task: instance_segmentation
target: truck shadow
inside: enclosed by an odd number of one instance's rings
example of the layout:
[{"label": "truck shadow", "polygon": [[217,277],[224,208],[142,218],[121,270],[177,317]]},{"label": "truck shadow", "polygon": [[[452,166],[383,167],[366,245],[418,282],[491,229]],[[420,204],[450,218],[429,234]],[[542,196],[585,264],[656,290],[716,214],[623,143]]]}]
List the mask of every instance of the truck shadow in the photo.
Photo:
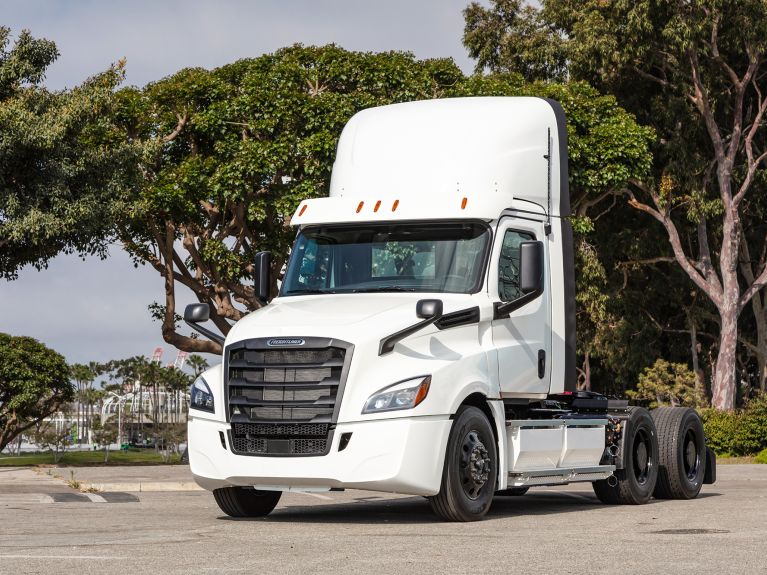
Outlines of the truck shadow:
[{"label": "truck shadow", "polygon": [[[287,522],[296,523],[385,524],[422,524],[445,523],[432,513],[426,498],[420,497],[412,497],[387,499],[385,495],[369,497],[360,497],[338,502],[320,502],[304,505],[289,504],[283,507],[279,507],[266,518],[246,519],[235,519],[221,515],[220,519],[234,521],[259,521],[271,523]],[[521,497],[496,496],[491,509],[483,521],[490,521],[522,515],[558,515],[589,510],[608,509],[612,506],[603,505],[591,492],[575,492],[543,490],[531,492]],[[717,496],[719,493],[700,493],[700,498]],[[662,501],[652,500],[649,505],[662,504]]]}]

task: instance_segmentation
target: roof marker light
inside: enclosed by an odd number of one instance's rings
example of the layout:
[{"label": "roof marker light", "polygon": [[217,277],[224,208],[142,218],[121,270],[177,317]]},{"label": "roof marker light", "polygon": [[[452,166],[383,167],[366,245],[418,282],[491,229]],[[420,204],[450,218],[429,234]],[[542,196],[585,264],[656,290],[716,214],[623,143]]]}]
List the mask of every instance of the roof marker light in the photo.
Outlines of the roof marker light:
[{"label": "roof marker light", "polygon": [[396,211],[397,208],[399,204],[399,199],[395,200],[392,206],[392,212]]},{"label": "roof marker light", "polygon": [[299,214],[297,215],[301,216],[303,215],[307,208],[307,204],[304,204],[299,212]]},{"label": "roof marker light", "polygon": [[374,208],[374,212],[377,212],[379,209],[382,201],[378,200],[375,205]]},{"label": "roof marker light", "polygon": [[360,201],[356,210],[356,213],[360,213],[364,205],[364,201]]},{"label": "roof marker light", "polygon": [[467,204],[467,199],[465,196],[462,200],[461,205],[461,209],[465,209]]}]

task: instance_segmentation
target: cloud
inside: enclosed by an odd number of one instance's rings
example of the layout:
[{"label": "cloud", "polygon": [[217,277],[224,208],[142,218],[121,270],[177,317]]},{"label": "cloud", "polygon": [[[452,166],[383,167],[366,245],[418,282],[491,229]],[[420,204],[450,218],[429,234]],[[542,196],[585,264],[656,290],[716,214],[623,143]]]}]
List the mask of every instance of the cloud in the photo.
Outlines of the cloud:
[{"label": "cloud", "polygon": [[47,82],[52,88],[72,86],[123,57],[128,61],[127,83],[141,86],[188,66],[216,67],[240,58],[257,56],[297,42],[308,44],[336,43],[348,49],[368,51],[411,50],[418,58],[453,57],[461,68],[468,72],[472,66],[461,43],[463,24],[462,9],[469,3],[465,0],[390,0],[386,2],[361,2],[357,0],[230,0],[226,1],[176,0],[121,0],[106,2],[95,0],[4,0],[3,23],[17,32],[26,27],[35,35],[55,40],[62,55],[49,71]]},{"label": "cloud", "polygon": [[[54,89],[74,86],[120,59],[127,57],[127,84],[144,85],[189,66],[216,67],[244,57],[255,57],[297,42],[320,45],[333,42],[349,50],[373,51],[406,50],[421,58],[452,57],[466,73],[473,68],[461,43],[463,20],[461,12],[469,0],[389,0],[382,2],[351,0],[229,0],[225,1],[179,0],[3,0],[3,24],[16,33],[29,28],[34,36],[55,40],[61,55],[48,72],[47,85]],[[14,283],[0,280],[0,331],[35,337],[65,355],[69,362],[100,361],[138,355],[150,355],[155,346],[162,345],[159,324],[151,320],[146,305],[164,298],[162,279],[154,270],[143,266],[137,269],[119,247],[114,247],[107,261],[62,255],[54,259],[47,270],[25,269]],[[178,311],[193,300],[191,294],[179,288]],[[165,362],[172,359],[173,353],[166,344]]]}]

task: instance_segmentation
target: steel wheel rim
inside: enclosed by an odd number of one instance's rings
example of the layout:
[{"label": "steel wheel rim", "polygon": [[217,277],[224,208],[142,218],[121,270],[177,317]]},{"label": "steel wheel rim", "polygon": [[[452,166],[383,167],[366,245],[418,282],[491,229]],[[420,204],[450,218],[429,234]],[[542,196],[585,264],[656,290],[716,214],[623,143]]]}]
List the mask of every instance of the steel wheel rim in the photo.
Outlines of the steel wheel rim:
[{"label": "steel wheel rim", "polygon": [[682,457],[685,474],[688,480],[693,481],[697,478],[698,472],[700,465],[700,455],[697,446],[694,430],[690,429],[686,431],[683,447]]},{"label": "steel wheel rim", "polygon": [[462,489],[468,498],[472,500],[478,499],[481,491],[487,482],[490,474],[492,462],[488,451],[483,442],[479,432],[471,429],[464,437],[461,443],[460,452],[459,475]]},{"label": "steel wheel rim", "polygon": [[651,470],[654,464],[652,456],[651,439],[646,430],[640,429],[635,436],[633,444],[632,454],[633,462],[633,472],[638,484],[643,485],[648,481]]}]

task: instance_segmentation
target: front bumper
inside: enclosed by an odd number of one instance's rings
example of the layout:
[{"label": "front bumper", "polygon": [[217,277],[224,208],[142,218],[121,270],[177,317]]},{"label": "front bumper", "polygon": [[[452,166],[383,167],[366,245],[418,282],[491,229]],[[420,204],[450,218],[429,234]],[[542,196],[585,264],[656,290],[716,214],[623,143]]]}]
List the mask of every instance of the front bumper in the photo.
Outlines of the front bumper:
[{"label": "front bumper", "polygon": [[[337,424],[329,453],[323,456],[304,457],[298,456],[284,456],[278,457],[239,455],[232,453],[228,437],[229,423],[191,416],[188,425],[189,458],[192,473],[199,486],[209,490],[230,486],[252,486],[268,490],[312,490],[336,488],[349,488],[417,495],[434,495],[439,491],[447,441],[451,424],[448,416],[413,417]],[[339,452],[339,441],[343,433],[353,433],[347,447]],[[226,438],[226,449],[221,444],[219,432],[223,432]]]}]

